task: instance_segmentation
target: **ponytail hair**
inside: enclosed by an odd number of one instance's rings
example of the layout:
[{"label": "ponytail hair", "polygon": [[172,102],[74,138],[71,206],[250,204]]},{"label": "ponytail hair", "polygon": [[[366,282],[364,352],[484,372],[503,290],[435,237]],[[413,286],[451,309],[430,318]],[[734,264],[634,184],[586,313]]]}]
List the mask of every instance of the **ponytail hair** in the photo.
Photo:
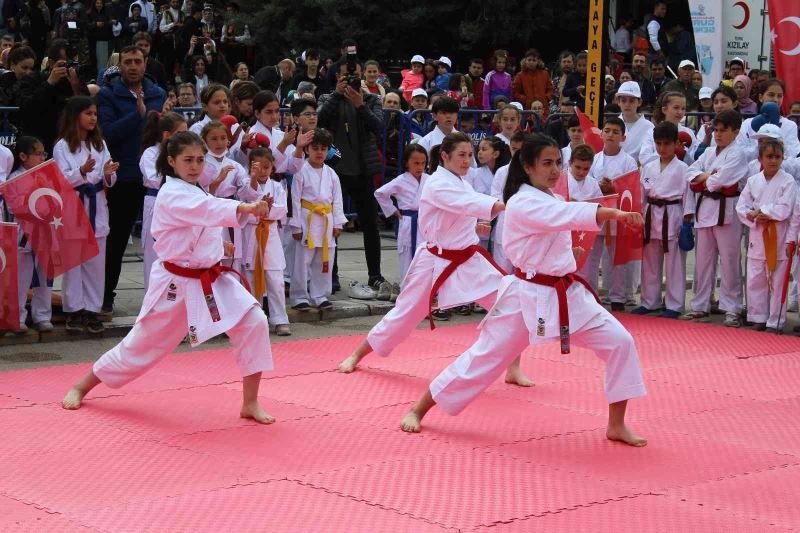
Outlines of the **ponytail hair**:
[{"label": "ponytail hair", "polygon": [[38,145],[43,146],[43,143],[37,138],[33,136],[20,136],[16,138],[12,151],[14,158],[12,169],[12,171],[16,170],[21,167],[23,163],[19,155],[25,153],[23,154],[29,155],[33,153]]},{"label": "ponytail hair", "polygon": [[167,175],[177,177],[174,169],[168,162],[168,157],[177,158],[188,146],[198,146],[205,152],[205,146],[202,140],[194,132],[179,132],[173,135],[162,144],[160,152],[156,162],[156,170],[162,177],[162,186]]},{"label": "ponytail hair", "polygon": [[652,118],[655,125],[659,124],[665,120],[665,115],[662,108],[667,106],[673,98],[681,98],[686,99],[685,95],[682,93],[674,91],[670,91],[661,94],[658,98],[655,104]]},{"label": "ponytail hair", "polygon": [[163,133],[171,133],[175,131],[181,123],[186,123],[186,119],[180,114],[174,112],[162,113],[152,110],[147,113],[145,120],[145,124],[142,137],[141,150],[142,152],[149,147],[160,143],[163,137]]},{"label": "ponytail hair", "polygon": [[529,178],[524,168],[525,165],[531,166],[535,165],[544,149],[550,147],[560,150],[559,144],[550,136],[538,134],[532,134],[526,138],[521,149],[516,152],[513,157],[510,164],[508,176],[503,193],[503,200],[506,204],[512,196],[517,193],[522,184],[530,182]]},{"label": "ponytail hair", "polygon": [[440,155],[441,151],[441,144],[432,147],[430,151],[428,162],[428,174],[433,174],[441,163],[441,159]]},{"label": "ponytail hair", "polygon": [[492,150],[497,151],[499,155],[495,162],[494,169],[495,173],[497,169],[510,163],[512,157],[509,146],[501,139],[497,136],[491,136],[483,139],[481,141],[490,143]]}]

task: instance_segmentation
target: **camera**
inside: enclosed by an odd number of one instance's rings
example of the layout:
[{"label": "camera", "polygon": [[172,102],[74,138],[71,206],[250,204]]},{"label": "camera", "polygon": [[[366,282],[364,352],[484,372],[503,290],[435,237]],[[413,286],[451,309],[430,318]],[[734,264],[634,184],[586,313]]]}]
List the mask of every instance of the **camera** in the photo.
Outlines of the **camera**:
[{"label": "camera", "polygon": [[358,62],[356,46],[348,46],[346,51],[347,59],[347,85],[351,87],[354,90],[359,91],[361,87],[361,81],[360,77],[356,75],[356,69]]}]

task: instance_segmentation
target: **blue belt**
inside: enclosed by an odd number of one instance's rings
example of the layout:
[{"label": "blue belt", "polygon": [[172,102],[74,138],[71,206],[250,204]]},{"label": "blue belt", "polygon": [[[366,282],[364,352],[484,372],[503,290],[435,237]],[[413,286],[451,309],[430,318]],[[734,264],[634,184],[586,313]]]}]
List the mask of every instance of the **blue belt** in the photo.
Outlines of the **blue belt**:
[{"label": "blue belt", "polygon": [[95,184],[84,184],[74,188],[78,193],[82,204],[88,195],[89,201],[89,217],[93,231],[97,230],[96,229],[97,201],[96,197],[97,193],[103,190],[103,180]]},{"label": "blue belt", "polygon": [[146,192],[146,196],[156,197],[158,195],[159,189],[149,188],[145,188]]},{"label": "blue belt", "polygon": [[[418,210],[399,210],[403,217],[410,217],[411,221],[411,236],[412,254],[412,258],[414,257],[417,246],[418,213]],[[398,231],[399,229],[399,222],[398,224]]]}]

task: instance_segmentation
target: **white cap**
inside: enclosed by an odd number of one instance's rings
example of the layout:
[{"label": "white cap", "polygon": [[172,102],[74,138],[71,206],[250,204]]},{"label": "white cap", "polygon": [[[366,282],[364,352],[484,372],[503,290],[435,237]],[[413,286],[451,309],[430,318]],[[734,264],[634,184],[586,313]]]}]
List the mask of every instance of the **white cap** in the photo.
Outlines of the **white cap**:
[{"label": "white cap", "polygon": [[520,102],[514,101],[509,104],[509,105],[514,107],[518,109],[521,113],[524,109],[523,108],[523,106]]},{"label": "white cap", "polygon": [[605,80],[608,81],[608,80],[615,81],[617,81],[616,80],[613,75],[609,74],[606,74],[605,76]]},{"label": "white cap", "polygon": [[619,95],[624,95],[631,96],[637,98],[641,98],[641,89],[637,82],[633,81],[627,81],[622,83],[618,90],[616,94]]},{"label": "white cap", "polygon": [[679,69],[685,68],[686,67],[690,67],[694,70],[696,68],[693,62],[687,59],[683,60],[679,63]]},{"label": "white cap", "polygon": [[778,126],[768,123],[763,125],[762,125],[758,132],[755,133],[751,136],[756,139],[766,138],[770,138],[774,139],[783,140],[782,134],[780,129]]},{"label": "white cap", "polygon": [[411,59],[411,63],[419,63],[424,64],[425,62],[425,60],[423,56],[418,54],[416,55],[414,55]]},{"label": "white cap", "polygon": [[429,98],[427,93],[424,89],[420,88],[417,88],[413,90],[412,95],[412,99],[415,97],[421,96],[427,98],[425,99]]},{"label": "white cap", "polygon": [[739,63],[743,66],[745,65],[745,63],[743,59],[739,57],[735,57],[729,61],[729,64],[736,63],[738,62]]},{"label": "white cap", "polygon": [[449,57],[443,56],[439,58],[438,62],[447,65],[448,69],[452,67],[452,63],[450,59],[448,58]]},{"label": "white cap", "polygon": [[713,91],[712,88],[708,87],[701,87],[699,91],[699,99],[710,99],[712,96]]}]

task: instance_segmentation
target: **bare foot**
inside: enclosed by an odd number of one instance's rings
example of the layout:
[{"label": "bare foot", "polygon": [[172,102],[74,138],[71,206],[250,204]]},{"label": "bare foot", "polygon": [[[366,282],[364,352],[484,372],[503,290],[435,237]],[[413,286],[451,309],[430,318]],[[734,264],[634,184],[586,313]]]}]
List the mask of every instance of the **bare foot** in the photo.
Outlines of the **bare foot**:
[{"label": "bare foot", "polygon": [[523,387],[531,387],[535,385],[535,383],[522,373],[521,369],[518,367],[514,368],[510,367],[507,370],[505,378],[506,383]]},{"label": "bare foot", "polygon": [[401,422],[401,426],[402,431],[410,433],[419,433],[421,430],[421,418],[413,409],[404,416]]},{"label": "bare foot", "polygon": [[259,403],[257,401],[243,404],[240,414],[240,418],[252,419],[261,424],[273,424],[276,420],[274,417],[265,412]]},{"label": "bare foot", "polygon": [[647,440],[644,438],[637,435],[624,425],[612,427],[608,426],[606,435],[609,440],[622,442],[635,447],[643,447],[647,445]]},{"label": "bare foot", "polygon": [[82,401],[86,393],[77,388],[73,388],[68,391],[65,397],[62,401],[62,408],[69,410],[76,410],[80,408],[82,404]]},{"label": "bare foot", "polygon": [[356,370],[359,359],[356,355],[351,355],[340,364],[338,368],[339,372],[347,374],[347,373],[351,373]]}]

